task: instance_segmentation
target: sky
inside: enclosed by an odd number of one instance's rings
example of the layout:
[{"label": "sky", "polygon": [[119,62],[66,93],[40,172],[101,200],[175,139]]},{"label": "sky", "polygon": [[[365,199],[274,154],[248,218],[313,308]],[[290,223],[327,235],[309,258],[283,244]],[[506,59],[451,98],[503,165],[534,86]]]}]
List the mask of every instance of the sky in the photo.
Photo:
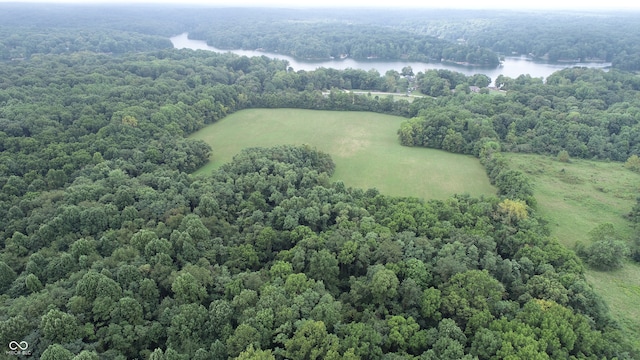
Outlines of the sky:
[{"label": "sky", "polygon": [[217,6],[306,7],[376,7],[429,8],[485,9],[552,9],[575,10],[608,10],[627,9],[640,10],[640,3],[632,0],[610,0],[604,1],[584,0],[580,1],[544,0],[525,1],[503,0],[457,0],[453,1],[431,0],[322,0],[266,0],[262,1],[256,0],[0,0],[0,2],[12,2],[17,3],[21,2],[36,3],[78,3],[87,4],[91,3],[102,4],[108,3],[121,4],[143,3],[147,4],[158,3],[195,4]]}]

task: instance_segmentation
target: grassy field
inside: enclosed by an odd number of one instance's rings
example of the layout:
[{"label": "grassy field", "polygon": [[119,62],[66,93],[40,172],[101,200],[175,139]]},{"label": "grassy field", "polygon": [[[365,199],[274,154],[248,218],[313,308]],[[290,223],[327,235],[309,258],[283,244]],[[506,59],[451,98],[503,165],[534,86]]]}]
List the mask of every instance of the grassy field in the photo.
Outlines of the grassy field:
[{"label": "grassy field", "polygon": [[[564,245],[572,248],[578,240],[588,244],[587,233],[599,224],[607,222],[613,223],[620,237],[629,241],[632,233],[631,223],[624,218],[635,203],[635,198],[640,192],[640,175],[625,169],[622,163],[610,162],[602,162],[574,159],[569,163],[562,163],[552,157],[518,154],[506,154],[513,168],[526,172],[534,181],[539,213],[548,220],[553,235]],[[625,329],[637,348],[640,349],[640,266],[628,261],[622,269],[613,272],[587,271],[587,278],[597,291],[608,303],[612,313]]]},{"label": "grassy field", "polygon": [[365,112],[320,111],[293,109],[251,109],[235,113],[193,134],[192,138],[202,139],[211,145],[213,151],[210,163],[196,172],[206,173],[229,161],[243,148],[258,146],[271,146],[283,144],[307,144],[331,155],[337,167],[332,179],[343,181],[346,185],[365,189],[376,188],[383,193],[390,195],[420,197],[426,199],[443,199],[455,193],[468,193],[472,195],[495,194],[495,190],[490,184],[482,166],[474,157],[454,154],[432,149],[403,147],[398,142],[396,132],[404,118]]}]

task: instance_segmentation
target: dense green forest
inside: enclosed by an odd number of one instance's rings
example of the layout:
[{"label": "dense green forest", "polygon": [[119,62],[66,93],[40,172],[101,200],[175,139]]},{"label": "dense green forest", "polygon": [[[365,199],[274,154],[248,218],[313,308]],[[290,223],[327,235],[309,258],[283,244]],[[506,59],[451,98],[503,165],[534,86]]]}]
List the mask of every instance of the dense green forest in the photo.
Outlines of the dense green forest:
[{"label": "dense green forest", "polygon": [[[98,6],[89,6],[64,12],[64,7],[54,6],[44,9],[34,8],[27,12],[21,7],[8,6],[8,11],[0,15],[9,38],[0,40],[0,59],[20,58],[44,51],[47,47],[39,33],[30,34],[34,26],[56,26],[61,34],[46,40],[56,42],[50,51],[58,53],[64,50],[75,51],[79,48],[85,50],[107,52],[139,51],[168,47],[166,38],[163,42],[153,35],[169,36],[188,31],[196,38],[206,40],[212,45],[225,49],[260,49],[307,59],[325,59],[347,56],[358,59],[374,58],[381,59],[404,59],[431,62],[445,61],[490,66],[496,66],[499,62],[498,56],[490,50],[477,46],[462,45],[450,41],[397,29],[382,27],[374,24],[354,23],[347,20],[353,13],[294,11],[266,9],[257,10],[228,8],[190,8],[138,7],[110,9],[105,17],[105,9]],[[103,31],[101,43],[87,44],[74,33],[85,31],[87,27]],[[105,29],[116,29],[132,36],[128,37],[119,36]],[[138,39],[147,41],[146,48],[141,48]],[[17,27],[22,33],[13,33]]]},{"label": "dense green forest", "polygon": [[[300,10],[243,12],[236,15],[237,10],[223,10],[210,15],[215,21],[204,23],[189,30],[192,36],[220,48],[262,49],[303,58],[325,58],[346,55],[359,59],[374,57],[382,59],[407,59],[419,61],[447,61],[496,67],[500,56],[525,55],[550,61],[585,62],[612,62],[614,67],[624,70],[640,70],[639,46],[636,40],[640,34],[637,25],[638,17],[635,13],[545,12],[425,10],[343,11],[320,10],[309,13]],[[284,42],[282,34],[289,34]]]},{"label": "dense green forest", "polygon": [[[202,26],[190,32],[191,37],[204,40],[216,47],[224,49],[260,49],[270,52],[276,52],[304,59],[323,59],[349,57],[356,59],[373,59],[392,60],[401,59],[428,62],[436,62],[445,61],[475,65],[496,66],[500,63],[498,56],[490,50],[476,46],[463,45],[429,36],[414,34],[408,31],[392,30],[374,25],[324,21],[318,22],[279,22],[263,21],[261,15],[258,19],[238,21],[234,18],[225,18]],[[296,34],[284,38],[282,34]]]},{"label": "dense green forest", "polygon": [[[388,60],[443,61],[489,66],[498,66],[500,56],[521,55],[552,61],[613,62],[613,67],[623,70],[640,70],[639,46],[636,40],[640,34],[637,26],[638,16],[634,13],[610,12],[545,12],[414,9],[276,9],[270,8],[256,9],[225,7],[218,8],[189,6],[132,6],[115,8],[96,5],[80,6],[3,4],[0,14],[0,34],[18,29],[17,37],[0,37],[0,59],[24,57],[47,49],[34,43],[43,41],[43,37],[27,32],[44,27],[55,27],[59,35],[47,40],[57,44],[50,51],[59,52],[65,48],[104,52],[145,51],[140,41],[145,40],[147,49],[167,47],[166,37],[188,31],[193,38],[207,41],[210,45],[225,49],[260,49],[307,59],[324,59],[348,56],[357,59],[375,58]],[[72,35],[76,32],[86,32],[88,28],[101,32],[104,39],[89,43]],[[123,31],[119,36],[113,30]]]},{"label": "dense green forest", "polygon": [[[487,138],[499,140],[504,151],[528,152],[555,155],[564,149],[572,157],[625,161],[632,155],[640,153],[640,134],[638,92],[640,88],[640,77],[615,70],[607,71],[583,68],[572,68],[556,72],[543,83],[541,79],[522,76],[515,79],[499,76],[495,83],[507,92],[505,96],[456,94],[441,97],[434,101],[437,105],[420,111],[419,115],[402,124],[399,135],[404,145],[440,148],[454,152],[478,154],[478,143]],[[422,91],[431,91],[440,95],[450,92],[451,86],[466,77],[457,73],[457,80],[451,80],[451,72],[439,70],[429,70],[426,75],[433,80],[422,85],[428,87]]]},{"label": "dense green forest", "polygon": [[[132,37],[113,24],[130,19],[123,15],[120,20],[108,20],[73,38],[68,36],[91,17],[70,21],[66,27],[22,29],[24,37],[2,42],[11,59],[16,54],[26,60],[3,62],[0,70],[0,228],[0,343],[27,341],[31,357],[45,359],[350,359],[637,358],[640,353],[629,345],[604,303],[585,280],[583,260],[549,236],[547,225],[538,217],[530,181],[521,172],[508,169],[500,150],[554,154],[566,150],[569,156],[623,161],[640,153],[639,77],[617,70],[568,69],[554,74],[546,83],[526,76],[496,79],[503,92],[469,92],[469,86],[487,83],[486,78],[436,70],[415,75],[416,87],[429,96],[411,101],[356,94],[343,89],[396,91],[407,78],[398,72],[323,69],[292,72],[285,61],[173,49],[145,24]],[[482,199],[457,194],[444,201],[389,197],[373,189],[354,189],[329,179],[335,168],[331,157],[306,146],[247,149],[211,175],[196,177],[189,174],[209,160],[210,147],[185,136],[242,108],[279,107],[383,112],[408,117],[398,134],[405,145],[432,147],[479,156],[499,193]],[[640,204],[628,216],[637,223]]]},{"label": "dense green forest", "polygon": [[[459,41],[470,46],[479,46],[506,55],[528,55],[536,58],[554,61],[580,61],[584,62],[597,61],[613,62],[615,68],[626,70],[640,70],[639,44],[636,40],[639,34],[637,26],[637,13],[631,12],[558,12],[541,11],[516,13],[503,11],[467,12],[452,12],[448,18],[430,17],[430,21],[420,18],[409,19],[398,16],[397,23],[401,24],[398,28],[416,30],[421,33],[453,41]],[[455,22],[455,26],[450,25]]]},{"label": "dense green forest", "polygon": [[172,47],[171,41],[163,37],[148,35],[133,32],[115,31],[106,32],[93,29],[81,29],[77,30],[57,29],[43,31],[30,28],[12,28],[0,27],[0,60],[22,60],[42,54],[57,54],[74,53],[83,51],[114,54],[123,54],[129,52],[140,52]]}]

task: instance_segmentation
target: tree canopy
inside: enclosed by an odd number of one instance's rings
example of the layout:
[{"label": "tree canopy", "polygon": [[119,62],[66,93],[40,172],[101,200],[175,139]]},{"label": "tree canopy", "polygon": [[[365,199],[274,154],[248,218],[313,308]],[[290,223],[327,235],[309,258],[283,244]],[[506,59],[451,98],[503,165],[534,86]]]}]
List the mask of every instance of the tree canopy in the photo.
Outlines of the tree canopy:
[{"label": "tree canopy", "polygon": [[[3,43],[0,54],[23,55],[25,60],[4,62],[0,72],[0,240],[0,344],[26,340],[33,357],[45,359],[266,359],[591,358],[636,358],[639,352],[628,345],[600,297],[586,281],[581,259],[550,237],[546,223],[536,214],[531,181],[522,173],[508,168],[500,150],[557,154],[563,148],[573,157],[625,160],[639,151],[637,75],[614,70],[567,69],[554,74],[546,83],[527,77],[496,79],[506,94],[471,93],[464,87],[487,83],[487,79],[443,71],[415,73],[416,85],[430,95],[411,102],[351,93],[348,89],[389,89],[389,77],[413,76],[410,69],[382,76],[376,71],[322,69],[292,72],[284,61],[167,48],[163,40],[148,48],[113,27],[130,18],[116,12],[105,17],[104,28],[69,38],[75,27],[90,22],[92,17],[67,17],[68,27],[58,25],[40,50],[35,29],[26,29],[25,42]],[[442,200],[390,197],[374,189],[350,188],[330,178],[336,168],[330,156],[305,145],[246,149],[207,177],[190,174],[216,155],[208,145],[187,135],[236,111],[252,107],[289,107],[387,112],[407,117],[398,134],[404,145],[434,147],[478,156],[498,191],[495,196],[476,198],[461,194]],[[112,43],[101,35],[126,38],[122,54],[101,48]],[[140,22],[138,32],[142,39],[158,39],[149,22]],[[593,233],[596,238],[612,237],[605,227]],[[184,28],[171,22],[171,31]],[[4,19],[17,12],[1,12]],[[637,221],[636,207],[629,216]]]}]

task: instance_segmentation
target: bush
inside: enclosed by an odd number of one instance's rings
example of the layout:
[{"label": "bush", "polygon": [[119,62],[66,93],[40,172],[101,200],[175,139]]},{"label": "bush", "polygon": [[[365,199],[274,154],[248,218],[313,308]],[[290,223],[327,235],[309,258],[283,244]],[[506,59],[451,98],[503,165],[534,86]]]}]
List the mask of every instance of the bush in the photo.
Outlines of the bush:
[{"label": "bush", "polygon": [[632,208],[632,209],[628,215],[629,220],[633,223],[636,225],[634,226],[640,227],[640,197],[637,197],[636,202],[636,203]]},{"label": "bush", "polygon": [[640,231],[637,231],[635,237],[631,251],[631,255],[630,256],[633,261],[640,263]]},{"label": "bush", "polygon": [[598,226],[589,232],[589,236],[593,242],[588,247],[580,243],[576,245],[576,253],[592,268],[606,271],[618,269],[622,267],[624,263],[624,258],[630,255],[630,250],[626,243],[616,239],[615,229],[611,223],[606,223]]},{"label": "bush", "polygon": [[570,159],[569,153],[565,150],[563,150],[559,152],[557,156],[557,160],[561,162],[567,163],[571,160]]},{"label": "bush", "polygon": [[640,174],[640,158],[639,156],[634,154],[629,157],[625,163],[626,168],[635,172],[639,172]]},{"label": "bush", "polygon": [[610,239],[606,239],[595,242],[586,247],[584,245],[580,244],[576,246],[576,253],[591,267],[595,269],[608,271],[618,269],[622,267],[624,262],[624,258],[629,255],[630,251],[626,244],[622,241]]}]

